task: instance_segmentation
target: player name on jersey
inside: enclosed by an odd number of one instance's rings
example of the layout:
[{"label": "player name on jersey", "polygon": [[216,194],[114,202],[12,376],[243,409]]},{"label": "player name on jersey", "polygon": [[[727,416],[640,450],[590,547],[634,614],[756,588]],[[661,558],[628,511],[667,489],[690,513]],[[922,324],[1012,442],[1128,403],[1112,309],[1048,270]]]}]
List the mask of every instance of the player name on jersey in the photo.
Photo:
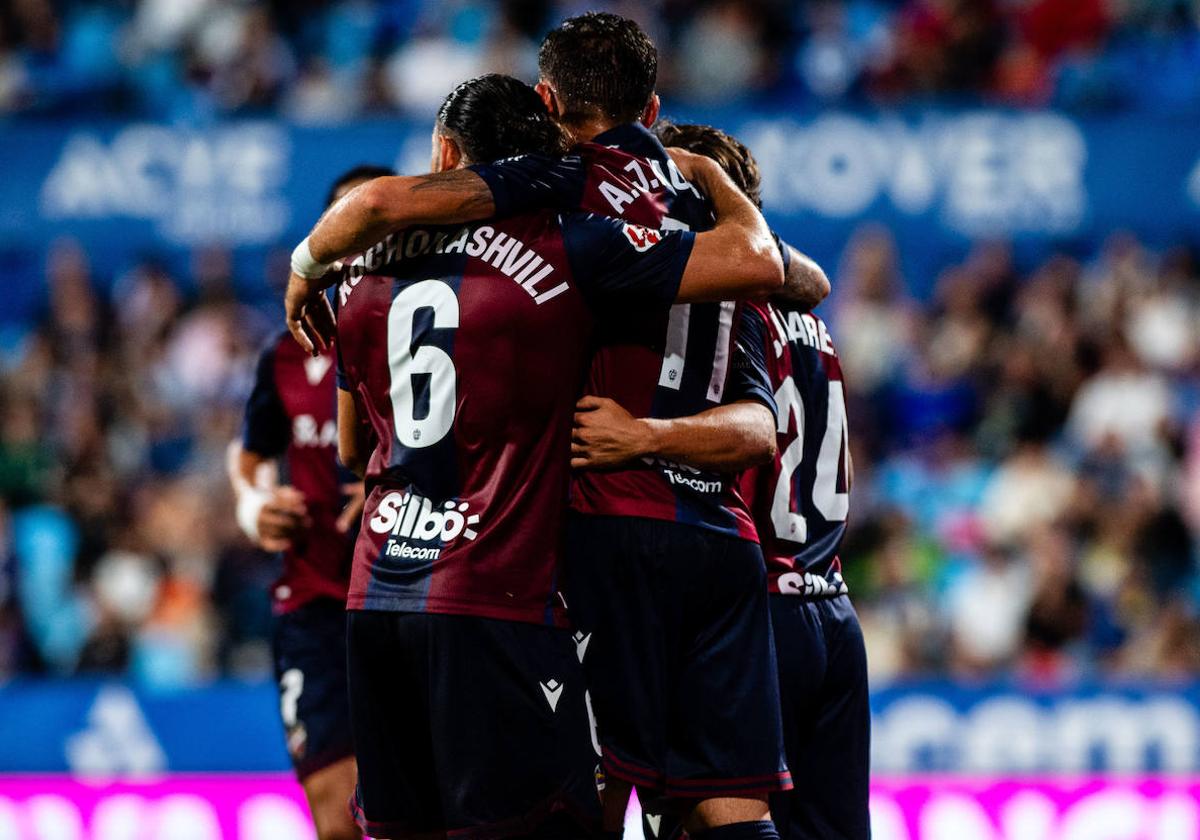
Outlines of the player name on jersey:
[{"label": "player name on jersey", "polygon": [[516,238],[489,225],[483,225],[476,228],[464,227],[456,231],[433,231],[417,228],[391,234],[355,258],[348,267],[347,278],[340,287],[341,303],[345,303],[351,291],[365,275],[382,270],[405,259],[415,259],[433,254],[438,255],[461,254],[480,259],[517,283],[540,305],[550,300],[569,289],[565,280],[556,284],[548,281],[554,273],[554,266],[533,248]]},{"label": "player name on jersey", "polygon": [[[801,313],[794,310],[784,313],[768,302],[766,309],[778,331],[778,336],[783,337],[790,343],[796,343],[832,356],[836,356],[830,335],[824,321],[808,313]],[[772,341],[776,357],[782,356],[785,346],[778,338]]]}]

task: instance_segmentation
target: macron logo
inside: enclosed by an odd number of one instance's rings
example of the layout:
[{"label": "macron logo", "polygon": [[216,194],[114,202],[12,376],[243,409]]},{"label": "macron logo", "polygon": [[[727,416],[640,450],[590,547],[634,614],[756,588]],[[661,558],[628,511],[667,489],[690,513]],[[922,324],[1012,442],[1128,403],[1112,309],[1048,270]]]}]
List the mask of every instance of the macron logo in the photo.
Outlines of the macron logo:
[{"label": "macron logo", "polygon": [[548,703],[552,711],[555,712],[563,690],[563,684],[554,679],[539,684]]},{"label": "macron logo", "polygon": [[585,657],[588,645],[590,642],[591,634],[585,634],[578,630],[573,637],[576,646],[578,659],[581,664]]}]

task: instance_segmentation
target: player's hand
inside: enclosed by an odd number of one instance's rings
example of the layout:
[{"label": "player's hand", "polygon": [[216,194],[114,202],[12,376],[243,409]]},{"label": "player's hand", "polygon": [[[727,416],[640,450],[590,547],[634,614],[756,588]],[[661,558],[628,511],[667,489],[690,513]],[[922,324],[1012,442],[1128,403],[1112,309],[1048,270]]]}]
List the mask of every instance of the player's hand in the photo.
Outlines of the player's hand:
[{"label": "player's hand", "polygon": [[597,469],[617,467],[653,451],[653,433],[645,421],[634,417],[620,405],[611,399],[592,396],[586,396],[577,402],[572,437],[571,467],[578,469]]},{"label": "player's hand", "polygon": [[311,525],[303,494],[291,486],[282,486],[274,489],[271,497],[260,509],[257,521],[260,547],[268,551],[282,551],[291,548],[295,542]]},{"label": "player's hand", "polygon": [[682,176],[704,194],[708,195],[713,189],[713,179],[724,176],[724,172],[716,162],[710,158],[689,151],[679,147],[668,147],[667,151]]},{"label": "player's hand", "polygon": [[341,534],[347,534],[357,525],[361,519],[365,503],[365,490],[363,482],[355,482],[342,485],[342,492],[349,498],[336,522],[336,531]]},{"label": "player's hand", "polygon": [[320,281],[309,280],[294,273],[290,274],[284,301],[287,326],[293,337],[306,352],[316,355],[330,346],[336,334],[336,322],[332,307],[323,290],[337,278],[332,270],[326,276],[330,280],[322,286]]}]

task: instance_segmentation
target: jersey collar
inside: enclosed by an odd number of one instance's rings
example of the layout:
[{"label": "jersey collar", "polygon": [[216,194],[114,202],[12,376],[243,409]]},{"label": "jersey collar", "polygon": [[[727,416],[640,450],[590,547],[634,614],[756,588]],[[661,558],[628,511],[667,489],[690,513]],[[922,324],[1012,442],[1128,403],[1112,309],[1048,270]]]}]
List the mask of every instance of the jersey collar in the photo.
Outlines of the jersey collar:
[{"label": "jersey collar", "polygon": [[661,143],[655,135],[641,123],[632,122],[616,126],[596,136],[591,142],[601,145],[615,147],[623,151],[644,157],[653,157],[665,156],[665,150]]}]

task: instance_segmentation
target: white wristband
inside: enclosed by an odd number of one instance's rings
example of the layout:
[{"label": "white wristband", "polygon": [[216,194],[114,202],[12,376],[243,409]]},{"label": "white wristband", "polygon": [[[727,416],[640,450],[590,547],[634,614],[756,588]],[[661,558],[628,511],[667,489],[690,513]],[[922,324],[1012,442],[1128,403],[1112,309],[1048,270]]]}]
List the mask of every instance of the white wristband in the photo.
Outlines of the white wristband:
[{"label": "white wristband", "polygon": [[291,268],[292,272],[306,279],[320,279],[329,269],[331,265],[317,262],[312,256],[309,244],[309,237],[305,237],[294,249],[291,256]]},{"label": "white wristband", "polygon": [[236,509],[236,519],[239,526],[249,539],[257,544],[260,540],[258,525],[258,518],[261,510],[271,498],[271,492],[254,487],[244,486],[238,493]]}]

